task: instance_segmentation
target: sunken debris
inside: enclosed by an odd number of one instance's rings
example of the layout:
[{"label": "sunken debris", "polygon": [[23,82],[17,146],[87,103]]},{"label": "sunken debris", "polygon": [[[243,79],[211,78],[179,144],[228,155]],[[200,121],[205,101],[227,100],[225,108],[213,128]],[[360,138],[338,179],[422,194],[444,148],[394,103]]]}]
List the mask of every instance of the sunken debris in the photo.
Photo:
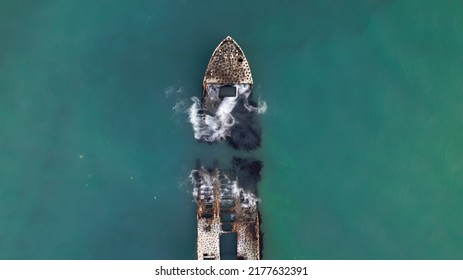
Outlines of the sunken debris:
[{"label": "sunken debris", "polygon": [[[197,204],[197,255],[199,260],[239,259],[250,260],[258,260],[261,256],[261,239],[257,192],[257,185],[260,180],[261,162],[253,159],[233,158],[233,168],[226,170],[220,170],[217,166],[211,169],[207,169],[203,167],[193,170],[190,177],[194,186],[193,194]],[[234,242],[227,247],[220,243],[227,236],[231,236]]]}]

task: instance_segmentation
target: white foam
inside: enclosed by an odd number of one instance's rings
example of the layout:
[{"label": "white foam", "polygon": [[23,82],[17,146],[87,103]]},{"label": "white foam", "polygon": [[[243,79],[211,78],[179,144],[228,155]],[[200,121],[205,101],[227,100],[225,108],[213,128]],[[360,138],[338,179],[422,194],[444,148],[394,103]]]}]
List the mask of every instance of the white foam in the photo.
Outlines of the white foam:
[{"label": "white foam", "polygon": [[164,89],[164,94],[166,98],[169,98],[177,96],[184,92],[184,90],[182,86],[171,85],[173,86],[169,86]]},{"label": "white foam", "polygon": [[201,109],[201,103],[199,99],[195,97],[192,98],[193,103],[189,110],[189,120],[193,127],[194,133],[194,137],[197,139],[204,140],[210,142],[226,140],[224,139],[230,135],[230,127],[234,125],[234,120],[231,114],[230,114],[236,104],[235,98],[226,98],[221,102],[214,115],[199,113]]},{"label": "white foam", "polygon": [[[194,170],[190,173],[189,177],[191,181],[194,186],[193,191],[193,197],[198,200],[198,193],[200,199],[204,199],[207,194],[213,192],[213,184],[215,180],[207,170],[203,169],[198,169],[200,170]],[[196,183],[197,183],[194,176],[195,173],[198,173],[200,179],[199,183],[199,187]],[[209,196],[212,200],[213,201],[214,196],[212,195],[213,196]],[[198,190],[200,190],[199,194]]]},{"label": "white foam", "polygon": [[202,106],[200,99],[193,96],[192,101],[193,103],[188,111],[189,115],[189,120],[193,127],[195,139],[202,140],[210,142],[221,141],[225,140],[230,134],[231,128],[236,123],[235,119],[231,113],[237,104],[237,99],[244,97],[246,100],[245,107],[248,111],[260,114],[264,113],[267,108],[267,103],[259,101],[257,108],[250,105],[247,101],[251,93],[251,85],[247,84],[235,84],[236,92],[237,93],[235,97],[224,97],[221,102],[219,98],[220,85],[207,85],[206,89],[208,98],[212,102],[220,102],[215,111],[216,112],[200,113]]},{"label": "white foam", "polygon": [[267,110],[267,104],[266,102],[259,99],[258,101],[258,105],[259,106],[255,107],[247,103],[246,105],[245,103],[245,107],[248,111],[252,112],[256,112],[258,114],[262,114],[266,112]]},{"label": "white foam", "polygon": [[247,192],[243,191],[242,194],[244,201],[241,203],[242,207],[247,208],[251,208],[256,207],[259,200],[252,192]]},{"label": "white foam", "polygon": [[[198,189],[200,190],[199,195],[199,199],[205,199],[206,194],[209,197],[211,202],[214,200],[213,190],[214,182],[218,179],[216,176],[212,176],[206,169],[202,168],[198,170],[193,170],[190,174],[189,178],[194,186],[193,191],[193,196],[197,201],[198,197]],[[222,187],[227,188],[226,192],[228,192],[234,196],[241,196],[241,206],[244,208],[251,208],[256,207],[260,200],[255,194],[249,191],[245,191],[243,188],[239,187],[239,183],[238,180],[230,180],[227,175],[224,182],[222,183]],[[197,174],[199,177],[199,183],[195,178],[194,174]],[[223,189],[219,195],[221,199],[224,195]]]},{"label": "white foam", "polygon": [[172,108],[173,111],[178,114],[187,112],[187,101],[186,99],[182,99],[182,100],[177,101],[173,107]]}]

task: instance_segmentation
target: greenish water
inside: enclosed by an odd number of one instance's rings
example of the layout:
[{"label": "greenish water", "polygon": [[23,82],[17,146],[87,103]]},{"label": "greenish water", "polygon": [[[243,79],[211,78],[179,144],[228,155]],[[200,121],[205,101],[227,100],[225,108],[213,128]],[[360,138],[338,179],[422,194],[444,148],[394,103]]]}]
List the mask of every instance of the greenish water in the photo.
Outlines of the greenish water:
[{"label": "greenish water", "polygon": [[243,48],[252,67],[256,94],[267,102],[269,109],[263,116],[263,147],[254,154],[265,162],[260,190],[264,237],[264,258],[272,259],[463,259],[463,249],[463,53],[463,4],[457,1],[310,1],[290,4],[282,1],[39,1],[21,1],[5,0],[0,6],[0,259],[195,259],[195,207],[187,177],[198,156],[210,162],[216,157],[224,160],[236,153],[226,146],[197,143],[183,111],[190,105],[190,96],[199,96],[205,67],[214,48],[227,35],[233,36]]}]

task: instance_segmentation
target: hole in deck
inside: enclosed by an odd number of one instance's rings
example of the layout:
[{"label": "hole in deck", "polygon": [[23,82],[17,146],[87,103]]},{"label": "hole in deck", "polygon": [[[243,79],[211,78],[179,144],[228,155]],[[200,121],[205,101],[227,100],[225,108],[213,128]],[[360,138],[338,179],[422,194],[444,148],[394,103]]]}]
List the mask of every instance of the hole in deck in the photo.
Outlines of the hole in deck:
[{"label": "hole in deck", "polygon": [[222,226],[221,224],[222,231],[227,232],[231,232],[233,229],[233,227],[231,223],[222,223]]},{"label": "hole in deck", "polygon": [[237,234],[235,233],[225,233],[220,235],[220,259],[223,260],[236,260],[237,258]]},{"label": "hole in deck", "polygon": [[221,221],[224,222],[234,222],[236,218],[236,215],[231,213],[221,213],[220,216]]},{"label": "hole in deck", "polygon": [[223,208],[231,208],[235,207],[235,201],[231,199],[226,199],[228,200],[221,200],[220,203],[220,207]]},{"label": "hole in deck", "polygon": [[209,213],[202,213],[201,217],[204,218],[212,218],[213,216],[213,214]]},{"label": "hole in deck", "polygon": [[219,91],[219,96],[220,98],[229,97],[236,97],[236,88],[232,86],[222,86]]}]

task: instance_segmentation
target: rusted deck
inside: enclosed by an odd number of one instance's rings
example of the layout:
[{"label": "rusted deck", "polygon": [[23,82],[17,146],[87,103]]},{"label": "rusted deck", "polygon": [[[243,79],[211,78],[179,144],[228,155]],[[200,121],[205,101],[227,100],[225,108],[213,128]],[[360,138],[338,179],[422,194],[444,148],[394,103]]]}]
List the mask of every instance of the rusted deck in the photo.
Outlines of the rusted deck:
[{"label": "rusted deck", "polygon": [[[220,234],[236,233],[237,251],[236,259],[252,260],[256,260],[260,259],[260,240],[259,221],[257,203],[257,199],[252,193],[243,191],[237,184],[237,181],[230,181],[226,179],[226,175],[223,174],[216,168],[212,171],[202,168],[195,171],[195,195],[197,203],[197,229],[198,233],[197,246],[197,255],[199,260],[218,260],[221,258],[220,245]],[[226,215],[233,219],[223,218]]]},{"label": "rusted deck", "polygon": [[253,81],[249,64],[242,50],[235,40],[228,35],[218,46],[213,53],[208,64],[203,83],[203,88],[208,84],[221,84],[225,85],[230,84],[253,84]]},{"label": "rusted deck", "polygon": [[[197,257],[201,260],[207,259],[212,260],[221,260],[221,236],[225,234],[236,234],[236,259],[254,260],[261,259],[260,244],[259,215],[256,194],[239,186],[239,180],[231,180],[227,176],[226,172],[222,172],[217,168],[210,170],[198,167],[193,173],[193,181],[195,189],[194,194],[197,204]],[[236,96],[232,98],[240,96],[247,99],[251,95],[253,81],[249,64],[242,50],[233,38],[227,36],[216,48],[208,64],[203,82],[203,91],[202,110],[213,115],[225,98],[220,93],[222,88],[230,86],[234,87]]]}]

